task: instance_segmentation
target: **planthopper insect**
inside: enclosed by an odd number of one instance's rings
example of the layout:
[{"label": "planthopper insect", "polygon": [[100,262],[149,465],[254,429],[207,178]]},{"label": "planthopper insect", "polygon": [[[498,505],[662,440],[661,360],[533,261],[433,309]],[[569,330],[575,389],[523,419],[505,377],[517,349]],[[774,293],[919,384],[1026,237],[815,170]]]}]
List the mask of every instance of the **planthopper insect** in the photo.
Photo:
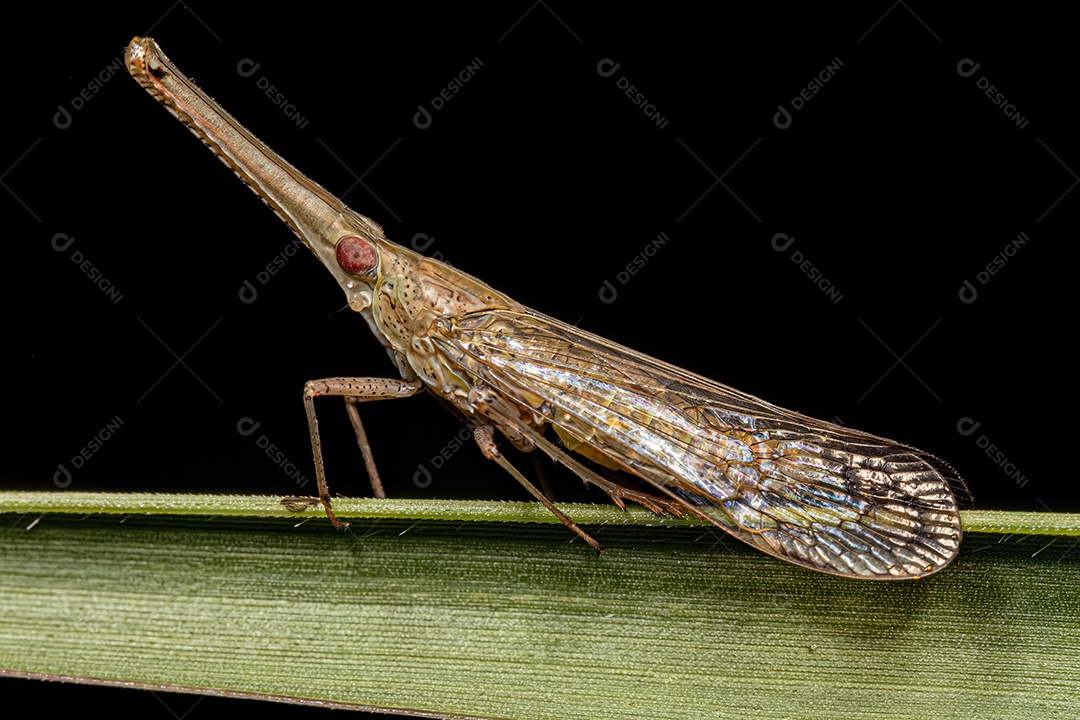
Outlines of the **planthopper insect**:
[{"label": "planthopper insect", "polygon": [[[152,39],[135,37],[127,50],[126,63],[131,75],[228,165],[300,238],[332,274],[397,366],[399,378],[339,377],[308,381],[302,394],[310,429],[319,499],[285,498],[291,510],[319,501],[336,528],[346,527],[334,515],[325,475],[314,397],[344,396],[376,494],[383,495],[355,404],[410,396],[425,390],[447,402],[468,420],[482,454],[497,463],[599,553],[602,548],[511,465],[496,446],[495,430],[522,451],[538,449],[605,493],[620,507],[630,500],[658,513],[692,514],[767,553],[803,567],[854,578],[883,579],[919,578],[942,569],[957,555],[962,535],[957,499],[970,499],[956,471],[934,456],[896,442],[797,414],[536,312],[461,271],[388,241],[377,223],[354,212],[259,141],[177,69]],[[620,482],[575,458],[571,451],[624,477]]]}]

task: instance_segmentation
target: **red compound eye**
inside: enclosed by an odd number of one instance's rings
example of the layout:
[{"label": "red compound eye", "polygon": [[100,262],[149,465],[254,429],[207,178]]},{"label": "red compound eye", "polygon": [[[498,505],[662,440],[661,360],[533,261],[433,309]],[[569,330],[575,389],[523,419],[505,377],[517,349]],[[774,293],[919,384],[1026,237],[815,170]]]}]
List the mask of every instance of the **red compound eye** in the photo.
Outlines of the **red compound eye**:
[{"label": "red compound eye", "polygon": [[369,241],[353,236],[346,236],[339,240],[336,247],[336,258],[339,265],[347,274],[355,276],[362,276],[368,273],[377,265],[378,256],[374,247]]}]

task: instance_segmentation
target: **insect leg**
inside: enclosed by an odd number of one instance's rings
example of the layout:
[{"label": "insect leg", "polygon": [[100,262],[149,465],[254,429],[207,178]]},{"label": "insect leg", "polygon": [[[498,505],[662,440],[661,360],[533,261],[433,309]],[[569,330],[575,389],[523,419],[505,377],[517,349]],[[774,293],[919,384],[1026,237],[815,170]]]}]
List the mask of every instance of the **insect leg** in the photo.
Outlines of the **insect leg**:
[{"label": "insect leg", "polygon": [[673,495],[662,486],[635,472],[630,468],[622,468],[626,472],[642,478],[671,497],[663,497],[634,490],[623,486],[602,477],[578,461],[564,450],[560,448],[538,433],[532,432],[530,436],[538,448],[544,452],[554,461],[564,465],[585,481],[602,489],[620,509],[626,509],[623,500],[630,500],[658,514],[666,512],[680,517],[687,511],[707,522],[715,524],[714,520],[686,501]]},{"label": "insect leg", "polygon": [[532,495],[599,554],[603,552],[603,548],[598,542],[585,532],[571,519],[561,511],[516,469],[509,462],[500,452],[493,438],[493,427],[489,425],[483,425],[474,429],[474,437],[481,451],[487,458],[496,462],[511,475]]},{"label": "insect leg", "polygon": [[376,498],[385,498],[386,496],[377,468],[374,462],[371,447],[355,404],[364,400],[349,396],[345,396],[347,414],[353,427],[369,478]]},{"label": "insect leg", "polygon": [[[305,382],[303,397],[308,421],[319,495],[318,497],[335,529],[344,530],[349,525],[338,520],[332,511],[331,500],[326,479],[318,424],[313,401],[317,396],[344,396],[347,400],[351,420],[355,413],[354,428],[369,473],[374,467],[371,451],[353,403],[408,397],[422,391],[422,383],[418,380],[408,381],[392,378],[350,377],[333,377]],[[304,498],[288,497],[281,501],[287,508],[303,506]],[[377,494],[382,489],[376,473],[372,482]]]}]

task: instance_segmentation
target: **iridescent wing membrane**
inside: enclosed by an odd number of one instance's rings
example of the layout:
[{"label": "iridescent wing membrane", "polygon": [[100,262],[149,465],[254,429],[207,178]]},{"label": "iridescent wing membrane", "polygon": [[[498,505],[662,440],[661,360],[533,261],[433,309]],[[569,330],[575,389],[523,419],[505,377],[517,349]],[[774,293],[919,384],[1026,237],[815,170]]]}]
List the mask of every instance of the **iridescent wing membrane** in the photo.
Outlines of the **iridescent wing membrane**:
[{"label": "iridescent wing membrane", "polygon": [[964,483],[946,463],[920,450],[794,413],[695,374],[657,360],[528,309],[497,309],[472,312],[440,319],[430,335],[447,357],[507,398],[534,411],[538,419],[553,424],[568,446],[608,465],[629,472],[705,514],[711,522],[750,545],[795,564],[841,575],[883,579],[925,576],[946,566],[958,552],[962,534],[956,498],[969,499]]}]

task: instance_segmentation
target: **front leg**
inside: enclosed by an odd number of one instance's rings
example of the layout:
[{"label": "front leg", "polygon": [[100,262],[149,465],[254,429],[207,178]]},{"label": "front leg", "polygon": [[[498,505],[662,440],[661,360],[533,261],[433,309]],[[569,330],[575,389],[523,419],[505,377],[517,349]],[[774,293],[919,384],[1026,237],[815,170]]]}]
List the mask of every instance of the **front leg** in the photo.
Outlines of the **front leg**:
[{"label": "front leg", "polygon": [[[377,474],[372,474],[374,465],[369,444],[353,404],[357,403],[408,397],[421,391],[424,387],[419,379],[408,381],[392,378],[350,377],[333,377],[305,382],[303,398],[308,421],[318,489],[318,498],[336,529],[345,530],[349,524],[340,522],[333,513],[325,473],[321,442],[314,405],[314,398],[320,396],[341,396],[346,398],[361,451],[377,492],[381,489]],[[299,507],[303,505],[302,499],[289,497],[281,502],[288,507]]]}]

